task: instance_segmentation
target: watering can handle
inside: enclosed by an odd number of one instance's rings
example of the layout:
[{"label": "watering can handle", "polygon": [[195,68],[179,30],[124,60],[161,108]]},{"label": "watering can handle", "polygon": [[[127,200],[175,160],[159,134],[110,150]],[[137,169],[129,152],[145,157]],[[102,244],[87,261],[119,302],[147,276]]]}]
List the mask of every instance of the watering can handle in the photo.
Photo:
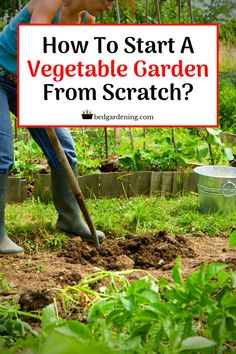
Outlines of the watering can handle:
[{"label": "watering can handle", "polygon": [[[231,181],[225,181],[221,186],[221,191],[225,198],[226,197],[228,198],[234,196],[236,193],[236,185]],[[230,193],[225,193],[225,187],[229,185],[232,186],[233,186],[234,189],[230,189],[230,191],[229,191]]]}]

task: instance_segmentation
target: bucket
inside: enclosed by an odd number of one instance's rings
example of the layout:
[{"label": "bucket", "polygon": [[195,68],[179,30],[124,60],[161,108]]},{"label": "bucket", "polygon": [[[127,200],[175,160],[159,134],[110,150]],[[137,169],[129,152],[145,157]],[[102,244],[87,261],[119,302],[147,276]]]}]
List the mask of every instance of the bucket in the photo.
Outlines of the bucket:
[{"label": "bucket", "polygon": [[193,169],[197,177],[197,184],[200,201],[200,212],[205,213],[212,213],[216,212],[221,211],[226,214],[236,210],[236,168],[232,167],[222,166],[203,166]]}]

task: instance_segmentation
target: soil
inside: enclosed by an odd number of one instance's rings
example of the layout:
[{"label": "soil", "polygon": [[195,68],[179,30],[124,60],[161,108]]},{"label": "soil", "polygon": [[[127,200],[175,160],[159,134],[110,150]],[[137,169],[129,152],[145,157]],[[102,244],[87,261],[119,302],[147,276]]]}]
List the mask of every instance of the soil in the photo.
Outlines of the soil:
[{"label": "soil", "polygon": [[177,254],[183,257],[196,257],[196,253],[187,238],[180,236],[172,237],[162,232],[157,235],[149,237],[129,237],[124,240],[105,240],[99,249],[97,249],[92,245],[83,242],[79,240],[74,242],[72,241],[66,244],[59,256],[63,256],[66,262],[74,264],[92,264],[107,270],[119,270],[132,268],[149,269],[159,269],[174,261]]},{"label": "soil", "polygon": [[182,257],[182,271],[184,276],[196,270],[205,262],[224,262],[230,265],[232,269],[236,269],[236,251],[228,248],[228,239],[222,235],[213,237],[202,234],[189,234],[182,236],[172,236],[160,231],[161,233],[143,237],[127,236],[125,240],[106,239],[101,245],[98,251],[93,245],[82,241],[80,237],[73,238],[58,252],[40,252],[22,257],[1,257],[0,270],[10,286],[9,289],[4,288],[0,294],[0,301],[7,300],[12,298],[20,304],[22,310],[27,311],[41,309],[52,302],[56,289],[60,289],[68,285],[72,286],[78,284],[83,277],[93,272],[103,269],[115,271],[126,269],[140,269],[147,270],[158,278],[165,276],[169,280],[177,255]]},{"label": "soil", "polygon": [[110,156],[109,159],[101,163],[100,167],[99,168],[101,172],[120,172],[121,170],[121,168],[119,164],[119,156]]}]

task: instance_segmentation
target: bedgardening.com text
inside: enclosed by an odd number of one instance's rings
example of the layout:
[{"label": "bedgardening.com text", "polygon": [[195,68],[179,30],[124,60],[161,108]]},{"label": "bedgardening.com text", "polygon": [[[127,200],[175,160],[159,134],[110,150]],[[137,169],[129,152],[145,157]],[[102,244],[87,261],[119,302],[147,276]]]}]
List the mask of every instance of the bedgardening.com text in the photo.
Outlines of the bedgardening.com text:
[{"label": "bedgardening.com text", "polygon": [[129,114],[125,115],[118,114],[114,115],[109,115],[105,114],[101,115],[93,114],[93,118],[96,120],[102,120],[107,121],[116,120],[131,120],[135,121],[144,120],[154,120],[154,116],[152,115],[133,115]]}]

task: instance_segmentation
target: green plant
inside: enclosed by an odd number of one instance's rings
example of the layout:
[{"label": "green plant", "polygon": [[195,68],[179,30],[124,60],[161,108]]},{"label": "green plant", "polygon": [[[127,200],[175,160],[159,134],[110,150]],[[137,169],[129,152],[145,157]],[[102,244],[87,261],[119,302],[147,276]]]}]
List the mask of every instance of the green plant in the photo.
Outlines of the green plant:
[{"label": "green plant", "polygon": [[203,162],[207,157],[208,156],[207,162],[213,165],[215,165],[222,161],[226,162],[234,160],[232,149],[226,146],[221,140],[220,136],[221,130],[217,129],[208,128],[201,130],[201,134],[202,138],[205,142],[205,144],[203,144],[197,147],[196,153],[196,157],[199,162]]},{"label": "green plant", "polygon": [[46,236],[43,241],[43,247],[46,249],[52,250],[56,250],[61,249],[61,248],[68,240],[70,238],[63,233],[61,233],[57,232],[52,235],[46,235]]},{"label": "green plant", "polygon": [[[108,129],[108,151],[112,158],[114,154],[116,159],[120,156],[120,163],[123,168],[136,171],[145,170],[154,170],[169,171],[179,169],[186,168],[188,164],[196,163],[196,155],[199,162],[209,163],[210,148],[207,141],[206,133],[199,134],[199,130],[195,129],[165,129],[147,128],[144,136],[142,128],[132,128],[135,150],[131,151],[129,133],[127,129],[121,129],[122,136],[117,148],[118,143],[114,137],[114,129]],[[77,154],[78,170],[80,175],[91,173],[100,173],[100,167],[105,155],[104,129],[99,128],[89,130],[73,129],[72,132],[76,147]],[[34,141],[26,137],[24,140],[19,140],[15,145],[16,164],[12,171],[15,175],[25,178],[33,184],[36,178],[36,172],[48,170],[46,161],[43,157],[42,153]],[[211,136],[221,133],[216,130],[212,130],[214,134],[210,133],[210,138],[214,156],[215,163],[227,163],[227,155],[229,151],[226,146],[221,145],[217,143],[217,139]],[[225,103],[222,107],[222,113],[225,106],[225,113],[223,113],[231,119],[225,120],[230,128],[228,129],[233,129],[235,120],[233,114],[234,99],[230,100],[231,107],[227,102],[227,86],[222,97],[226,99]],[[226,155],[224,152],[224,146],[226,149]],[[231,116],[227,112],[231,111]]]},{"label": "green plant", "polygon": [[227,131],[232,130],[230,131],[235,132],[236,124],[236,88],[234,84],[228,79],[222,79],[220,82],[220,98],[219,96],[220,102],[220,124],[222,129]]},{"label": "green plant", "polygon": [[127,156],[126,156],[119,158],[119,163],[123,168],[134,171],[149,170],[155,169],[155,163],[153,158],[152,157],[153,151],[146,151],[136,150],[136,151]]},{"label": "green plant", "polygon": [[77,161],[78,165],[78,171],[79,175],[83,175],[95,173],[100,173],[100,170],[97,168],[100,166],[101,162],[101,160],[96,158],[89,158],[90,153],[88,153],[88,158],[78,157]]},{"label": "green plant", "polygon": [[[11,345],[19,338],[25,338],[29,334],[35,335],[35,333],[32,329],[30,325],[21,319],[20,320],[20,315],[27,316],[39,319],[39,316],[35,315],[28,314],[19,310],[19,305],[13,304],[10,302],[4,302],[6,303],[1,302],[0,307],[0,350],[1,346],[6,347]],[[2,349],[1,353],[5,353],[5,350]]]},{"label": "green plant", "polygon": [[[180,353],[186,350],[201,351],[207,349],[212,353],[227,351],[226,341],[236,342],[236,319],[234,313],[236,307],[235,296],[235,273],[226,272],[227,265],[221,264],[206,264],[197,272],[187,278],[185,283],[182,279],[179,260],[173,270],[172,274],[174,285],[163,279],[158,282],[144,278],[130,285],[125,294],[121,294],[114,299],[104,303],[96,303],[89,312],[89,323],[94,332],[114,347],[118,347],[121,352],[128,346],[130,349],[129,353]],[[223,322],[226,326],[221,328]]]},{"label": "green plant", "polygon": [[23,178],[27,178],[27,180],[32,180],[34,173],[38,171],[42,170],[43,167],[38,163],[41,158],[42,160],[43,154],[39,147],[34,140],[26,136],[26,138],[15,142],[14,144],[15,152],[15,162],[14,167],[12,171],[16,176]]},{"label": "green plant", "polygon": [[[157,280],[147,273],[145,277],[131,283],[127,280],[126,276],[136,271],[116,272],[100,272],[89,275],[81,283],[74,287],[68,287],[63,292],[63,298],[70,302],[78,303],[85,292],[95,301],[88,311],[88,325],[76,321],[60,319],[54,306],[50,305],[43,310],[41,321],[41,331],[38,337],[26,337],[26,341],[18,340],[10,352],[15,353],[19,350],[27,350],[31,353],[49,354],[66,354],[78,352],[95,353],[124,353],[131,354],[146,353],[155,354],[204,353],[219,354],[232,352],[236,341],[236,272],[227,270],[228,266],[220,263],[204,264],[199,270],[188,276],[184,282],[181,273],[181,262],[179,258],[172,272],[172,283],[164,278]],[[110,281],[97,292],[93,289],[93,285],[106,278]]]},{"label": "green plant", "polygon": [[24,265],[28,268],[31,268],[33,264],[31,256],[30,258],[27,258],[24,263],[26,264]]},{"label": "green plant", "polygon": [[6,280],[3,274],[1,272],[0,274],[0,290],[4,292],[8,292],[9,291],[11,287],[10,285]]},{"label": "green plant", "polygon": [[44,266],[40,264],[36,264],[35,266],[35,270],[40,273],[43,272],[44,272]]},{"label": "green plant", "polygon": [[236,44],[236,34],[235,36],[236,30],[236,19],[234,18],[230,19],[227,20],[229,21],[225,21],[220,27],[220,31],[219,34],[220,40],[221,40],[227,43],[234,45]]}]

